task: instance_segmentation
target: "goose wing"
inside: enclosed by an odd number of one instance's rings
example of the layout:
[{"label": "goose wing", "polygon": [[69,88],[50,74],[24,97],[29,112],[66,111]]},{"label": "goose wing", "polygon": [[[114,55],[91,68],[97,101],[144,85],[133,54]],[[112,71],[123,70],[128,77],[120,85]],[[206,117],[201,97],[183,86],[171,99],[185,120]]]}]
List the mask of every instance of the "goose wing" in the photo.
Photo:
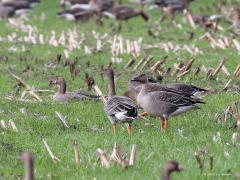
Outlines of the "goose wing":
[{"label": "goose wing", "polygon": [[199,99],[198,99],[187,97],[183,95],[170,92],[166,92],[156,91],[157,92],[152,92],[153,97],[154,95],[155,100],[163,101],[164,102],[171,103],[171,104],[179,107],[182,106],[188,106],[193,105],[199,103],[204,103]]},{"label": "goose wing", "polygon": [[137,108],[136,106],[130,98],[122,96],[114,96],[110,98],[109,98],[104,107],[105,112],[109,115],[113,115],[117,114],[121,112],[126,112],[126,115],[132,116],[136,116],[137,114]]}]

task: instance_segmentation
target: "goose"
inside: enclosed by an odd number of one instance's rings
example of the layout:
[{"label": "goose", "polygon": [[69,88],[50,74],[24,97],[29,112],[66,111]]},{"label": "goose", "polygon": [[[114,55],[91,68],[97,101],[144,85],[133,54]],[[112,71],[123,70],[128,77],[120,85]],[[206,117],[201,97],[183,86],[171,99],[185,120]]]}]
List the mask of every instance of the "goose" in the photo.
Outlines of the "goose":
[{"label": "goose", "polygon": [[5,6],[0,3],[0,18],[5,19],[9,18],[10,17],[14,16],[15,12],[15,9],[14,8],[9,6]]},{"label": "goose", "polygon": [[207,91],[208,90],[189,84],[182,83],[164,84],[159,84],[158,81],[149,76],[148,76],[145,74],[141,74],[130,80],[128,87],[128,91],[127,91],[123,94],[127,96],[127,97],[132,96],[129,98],[136,99],[136,98],[137,93],[140,91],[140,85],[143,84],[148,84],[149,88],[148,87],[149,91],[161,91],[165,90],[177,93],[178,94],[183,94],[186,96],[197,98],[200,94]]},{"label": "goose", "polygon": [[136,119],[138,114],[137,107],[131,99],[127,97],[123,96],[116,96],[115,86],[114,79],[114,73],[113,69],[110,68],[105,70],[105,74],[107,77],[109,81],[109,96],[104,106],[104,110],[106,113],[109,120],[111,121],[114,134],[116,131],[116,124],[121,122],[122,123],[128,123],[128,130],[129,136],[132,132],[132,123],[134,119]]},{"label": "goose", "polygon": [[170,176],[172,172],[177,171],[175,172],[180,172],[184,170],[183,166],[176,161],[177,160],[170,160],[172,161],[167,161],[164,165],[162,171],[162,180],[170,180]]},{"label": "goose", "polygon": [[152,87],[147,84],[142,84],[139,92],[136,99],[139,106],[144,109],[144,110],[147,114],[151,114],[161,119],[161,129],[167,129],[168,127],[168,121],[169,117],[181,114],[194,108],[199,108],[198,104],[200,103],[204,103],[204,102],[197,98],[192,98],[180,93],[173,92],[166,90],[168,91],[155,91],[151,89]]},{"label": "goose", "polygon": [[25,176],[25,178],[23,179],[28,180],[33,180],[34,178],[34,163],[33,156],[31,152],[26,151],[22,153],[18,158],[18,160],[20,160],[24,162]]},{"label": "goose", "polygon": [[67,102],[75,100],[75,101],[88,100],[86,99],[93,100],[98,100],[99,98],[98,96],[92,95],[82,92],[66,92],[66,82],[63,77],[49,76],[49,85],[56,85],[58,86],[58,90],[53,97],[53,100],[57,102]]},{"label": "goose", "polygon": [[138,10],[128,6],[124,5],[117,5],[107,10],[102,13],[103,15],[108,17],[120,20],[127,20],[129,19],[140,15],[145,21],[148,21],[149,18],[147,14],[145,14],[142,10]]},{"label": "goose", "polygon": [[95,14],[97,13],[93,10],[87,10],[83,8],[77,7],[73,9],[64,10],[58,13],[58,16],[70,21],[83,20],[81,21],[87,20]]},{"label": "goose", "polygon": [[2,3],[2,5],[6,7],[10,7],[14,8],[15,12],[15,15],[20,15],[24,13],[30,9],[31,8],[30,6],[30,2],[29,2],[25,0],[21,0],[19,1],[7,1]]},{"label": "goose", "polygon": [[88,4],[89,2],[89,0],[62,0],[61,3],[62,4],[70,5],[83,4]]}]

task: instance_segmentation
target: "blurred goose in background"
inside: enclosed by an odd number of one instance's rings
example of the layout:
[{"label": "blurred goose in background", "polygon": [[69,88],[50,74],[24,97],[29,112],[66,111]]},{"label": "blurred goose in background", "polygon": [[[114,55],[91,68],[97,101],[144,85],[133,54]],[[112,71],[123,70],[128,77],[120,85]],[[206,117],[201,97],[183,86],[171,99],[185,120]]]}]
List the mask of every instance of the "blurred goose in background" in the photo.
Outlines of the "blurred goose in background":
[{"label": "blurred goose in background", "polygon": [[15,11],[14,7],[6,6],[5,6],[0,3],[0,18],[6,19],[15,15]]},{"label": "blurred goose in background", "polygon": [[77,101],[86,100],[99,100],[99,96],[92,95],[82,92],[66,92],[66,80],[65,82],[64,78],[55,76],[50,76],[48,77],[49,83],[49,85],[53,85],[53,84],[58,86],[58,90],[53,97],[53,100],[59,102]]},{"label": "blurred goose in background", "polygon": [[60,3],[66,5],[71,6],[79,4],[88,4],[89,2],[89,0],[61,0]]},{"label": "blurred goose in background", "polygon": [[77,8],[72,9],[64,10],[58,13],[58,16],[70,21],[78,21],[76,20],[83,21],[88,20],[89,18],[96,14],[97,13],[93,10],[86,10],[82,8],[77,7]]},{"label": "blurred goose in background", "polygon": [[198,104],[201,103],[205,103],[200,100],[200,99],[196,98],[192,98],[180,93],[168,91],[161,91],[157,90],[157,91],[154,90],[155,86],[151,86],[148,84],[142,84],[140,90],[137,95],[136,99],[139,106],[144,109],[144,110],[147,114],[151,114],[158,117],[161,121],[161,129],[167,129],[168,127],[168,121],[169,117],[181,114],[182,113],[186,112],[194,108],[199,108]]},{"label": "blurred goose in background", "polygon": [[127,20],[134,17],[139,16],[140,16],[146,21],[148,21],[149,18],[148,15],[143,12],[143,10],[135,9],[131,7],[124,5],[117,5],[103,12],[103,15],[108,17],[120,20]]},{"label": "blurred goose in background", "polygon": [[175,172],[180,172],[184,170],[183,166],[180,164],[175,160],[171,160],[171,161],[166,162],[163,167],[162,172],[162,180],[170,180],[170,176],[172,172],[177,171]]},{"label": "blurred goose in background", "polygon": [[25,178],[23,179],[28,180],[33,180],[34,178],[34,163],[33,156],[31,152],[26,151],[22,153],[18,158],[18,160],[19,160],[23,161],[24,165],[25,173]]},{"label": "blurred goose in background", "polygon": [[13,12],[11,11],[14,11],[14,15],[20,15],[25,13],[30,10],[29,9],[33,7],[40,2],[36,0],[6,0],[1,2],[0,3],[0,14],[3,12],[1,12],[2,10],[5,14],[5,17],[3,18],[6,18],[6,15],[9,17],[13,16]]},{"label": "blurred goose in background", "polygon": [[105,74],[109,80],[109,96],[107,101],[105,104],[104,109],[108,117],[112,124],[113,132],[117,131],[116,130],[116,124],[121,122],[122,123],[128,123],[128,133],[131,134],[132,132],[132,123],[135,118],[137,118],[138,113],[137,111],[137,107],[130,98],[123,96],[116,96],[115,86],[114,79],[114,74],[113,70],[109,68],[110,69],[105,70]]}]

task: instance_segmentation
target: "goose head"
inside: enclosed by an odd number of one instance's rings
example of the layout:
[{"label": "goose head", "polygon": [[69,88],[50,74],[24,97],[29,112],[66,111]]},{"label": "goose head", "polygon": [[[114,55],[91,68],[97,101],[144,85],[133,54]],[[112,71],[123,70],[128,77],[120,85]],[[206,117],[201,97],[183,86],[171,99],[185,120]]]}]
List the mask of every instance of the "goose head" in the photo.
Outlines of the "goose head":
[{"label": "goose head", "polygon": [[139,82],[140,84],[151,83],[155,83],[159,82],[156,80],[151,76],[145,74],[141,74],[137,76],[130,80],[133,82]]},{"label": "goose head", "polygon": [[166,162],[163,168],[162,173],[162,180],[169,180],[170,178],[170,174],[175,171],[178,172],[180,172],[184,170],[183,166],[180,164],[175,160],[171,160],[171,161]]},{"label": "goose head", "polygon": [[53,76],[49,76],[48,78],[49,82],[49,86],[53,85],[57,85],[59,88],[58,93],[65,94],[66,92],[66,82],[64,78],[63,77]]}]

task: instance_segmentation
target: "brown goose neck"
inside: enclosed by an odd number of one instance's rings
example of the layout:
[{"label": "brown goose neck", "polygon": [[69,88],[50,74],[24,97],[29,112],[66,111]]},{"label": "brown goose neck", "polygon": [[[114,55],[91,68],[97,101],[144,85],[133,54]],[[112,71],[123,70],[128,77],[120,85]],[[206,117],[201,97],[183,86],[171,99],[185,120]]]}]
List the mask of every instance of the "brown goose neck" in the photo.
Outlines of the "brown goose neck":
[{"label": "brown goose neck", "polygon": [[24,161],[25,171],[25,180],[34,180],[34,167],[33,158],[31,157],[28,158],[30,159],[26,159],[25,163]]},{"label": "brown goose neck", "polygon": [[109,91],[109,96],[112,97],[110,96],[115,96],[116,94],[115,85],[114,78],[114,74],[113,70],[109,70],[108,79],[109,77],[109,85],[108,83]]},{"label": "brown goose neck", "polygon": [[60,82],[59,82],[58,86],[59,85],[58,93],[61,94],[65,94],[66,92],[66,85],[67,87],[65,80],[64,80]]},{"label": "brown goose neck", "polygon": [[163,171],[162,172],[162,180],[169,180],[170,178],[170,173],[173,171],[168,167],[164,167]]}]

